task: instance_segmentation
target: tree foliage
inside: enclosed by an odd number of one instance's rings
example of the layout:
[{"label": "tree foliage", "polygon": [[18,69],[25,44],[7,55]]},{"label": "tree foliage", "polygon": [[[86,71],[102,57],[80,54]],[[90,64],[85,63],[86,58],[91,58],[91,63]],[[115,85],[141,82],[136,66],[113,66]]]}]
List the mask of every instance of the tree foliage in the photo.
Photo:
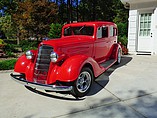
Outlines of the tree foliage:
[{"label": "tree foliage", "polygon": [[11,15],[9,14],[14,13],[18,5],[19,0],[0,0],[0,9],[4,10],[6,14]]},{"label": "tree foliage", "polygon": [[7,39],[12,38],[14,38],[16,36],[14,35],[15,33],[14,27],[15,28],[13,23],[11,19],[11,16],[9,15],[7,15],[3,17],[0,17],[0,28],[3,33],[4,31],[4,33],[7,38]]},{"label": "tree foliage", "polygon": [[113,0],[81,0],[79,7],[80,15],[81,20],[80,18],[80,20],[90,21],[93,20],[91,21],[99,20],[112,21],[114,18],[116,13],[114,11],[113,5],[115,4]]},{"label": "tree foliage", "polygon": [[60,38],[61,34],[62,25],[58,23],[54,24],[53,22],[50,26],[51,28],[48,34],[49,38]]},{"label": "tree foliage", "polygon": [[[67,22],[78,21],[99,21],[97,20],[106,21],[114,21],[118,26],[119,30],[119,34],[122,38],[123,35],[127,36],[127,30],[128,14],[128,10],[126,10],[120,0],[0,0],[0,9],[6,10],[5,11],[6,16],[1,18],[0,17],[1,22],[0,23],[0,29],[5,33],[7,37],[16,36],[17,36],[18,41],[20,39],[24,39],[30,37],[46,37],[48,34],[51,38],[52,36],[52,30],[54,30],[54,24],[56,25],[55,28],[59,27],[55,23],[63,24]],[[56,33],[58,36],[58,29]],[[51,25],[51,32],[50,29],[50,23]]]},{"label": "tree foliage", "polygon": [[18,7],[15,14],[14,12],[12,15],[13,22],[16,24],[17,28],[17,34],[20,38],[32,36],[41,37],[47,34],[50,28],[50,24],[55,21],[55,17],[57,13],[57,6],[52,2],[48,2],[45,0],[39,0],[36,2],[31,1],[33,0],[26,0],[23,2],[18,2]]}]

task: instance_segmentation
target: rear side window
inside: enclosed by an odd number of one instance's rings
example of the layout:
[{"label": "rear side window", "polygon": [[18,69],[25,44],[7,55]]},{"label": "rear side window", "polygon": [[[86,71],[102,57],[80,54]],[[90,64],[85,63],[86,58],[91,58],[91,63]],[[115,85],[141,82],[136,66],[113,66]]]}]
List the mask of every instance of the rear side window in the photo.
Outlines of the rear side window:
[{"label": "rear side window", "polygon": [[110,26],[109,32],[109,36],[114,36],[114,31],[113,26]]},{"label": "rear side window", "polygon": [[114,33],[114,36],[117,36],[117,28],[113,28],[114,30],[113,29]]}]

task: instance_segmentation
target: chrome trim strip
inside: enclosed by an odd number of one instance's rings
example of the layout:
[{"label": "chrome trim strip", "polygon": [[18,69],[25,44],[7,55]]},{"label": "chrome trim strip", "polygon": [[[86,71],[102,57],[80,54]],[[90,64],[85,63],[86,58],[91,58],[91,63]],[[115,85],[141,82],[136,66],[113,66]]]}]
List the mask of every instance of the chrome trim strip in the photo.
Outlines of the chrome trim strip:
[{"label": "chrome trim strip", "polygon": [[67,91],[71,91],[73,87],[71,86],[63,86],[49,85],[36,83],[30,82],[26,80],[23,78],[21,78],[21,75],[16,75],[12,73],[10,75],[12,79],[21,84],[25,85],[26,86],[30,86],[28,87],[34,88],[46,90],[50,91],[59,92]]}]

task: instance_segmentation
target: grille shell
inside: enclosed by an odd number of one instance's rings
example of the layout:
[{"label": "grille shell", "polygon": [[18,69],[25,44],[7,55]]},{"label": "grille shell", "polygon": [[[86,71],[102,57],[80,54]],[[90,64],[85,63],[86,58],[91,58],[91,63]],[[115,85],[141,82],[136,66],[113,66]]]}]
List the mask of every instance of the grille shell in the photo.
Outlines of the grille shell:
[{"label": "grille shell", "polygon": [[50,55],[52,51],[53,53],[53,48],[51,46],[45,45],[43,45],[39,47],[39,49],[36,61],[34,72],[34,78],[33,76],[34,82],[44,84],[46,84],[47,77],[48,73],[51,60],[50,59]]}]

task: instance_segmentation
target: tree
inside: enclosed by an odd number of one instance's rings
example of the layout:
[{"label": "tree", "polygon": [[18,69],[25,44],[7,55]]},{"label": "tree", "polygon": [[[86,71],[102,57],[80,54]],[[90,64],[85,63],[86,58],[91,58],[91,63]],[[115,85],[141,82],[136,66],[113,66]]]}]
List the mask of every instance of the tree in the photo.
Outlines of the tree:
[{"label": "tree", "polygon": [[119,23],[119,22],[123,23],[127,23],[128,22],[129,10],[124,8],[124,6],[121,2],[120,0],[116,1],[118,0],[113,0],[114,2],[113,7],[112,5],[113,9],[113,12],[115,12],[115,16],[113,20],[115,23]]},{"label": "tree", "polygon": [[50,26],[51,28],[48,34],[49,36],[49,38],[60,38],[61,34],[62,25],[58,23],[54,24],[53,22]]},{"label": "tree", "polygon": [[34,11],[31,16],[33,20],[35,27],[34,29],[33,27],[33,32],[37,34],[35,35],[41,35],[39,36],[47,35],[50,29],[50,24],[54,22],[55,22],[58,9],[58,8],[55,3],[51,2],[47,2],[43,0],[42,1],[38,0],[38,1],[33,3]]},{"label": "tree", "polygon": [[128,27],[128,22],[129,10],[125,9],[123,4],[122,4],[120,0],[119,1],[115,0],[114,1],[114,3],[117,3],[113,5],[114,11],[116,14],[116,15],[113,20],[117,25],[118,27],[118,41],[122,43],[122,45],[127,46],[127,41]]},{"label": "tree", "polygon": [[13,22],[11,20],[11,16],[9,15],[7,15],[3,17],[0,17],[0,29],[3,33],[4,31],[4,33],[7,38],[7,39],[15,37],[14,33],[15,35],[15,29],[14,31],[15,28]]},{"label": "tree", "polygon": [[0,0],[0,9],[3,9],[5,12],[5,14],[11,15],[11,13],[14,13],[17,7],[18,1],[20,0]]},{"label": "tree", "polygon": [[18,2],[18,6],[15,13],[12,14],[12,19],[16,26],[17,34],[17,40],[19,45],[19,39],[27,38],[31,36],[41,37],[47,35],[48,32],[50,28],[50,24],[55,21],[56,13],[57,15],[57,10],[58,10],[56,5],[52,2],[47,2],[47,0],[39,0],[36,2],[35,2],[32,0],[26,0],[23,2]]}]

